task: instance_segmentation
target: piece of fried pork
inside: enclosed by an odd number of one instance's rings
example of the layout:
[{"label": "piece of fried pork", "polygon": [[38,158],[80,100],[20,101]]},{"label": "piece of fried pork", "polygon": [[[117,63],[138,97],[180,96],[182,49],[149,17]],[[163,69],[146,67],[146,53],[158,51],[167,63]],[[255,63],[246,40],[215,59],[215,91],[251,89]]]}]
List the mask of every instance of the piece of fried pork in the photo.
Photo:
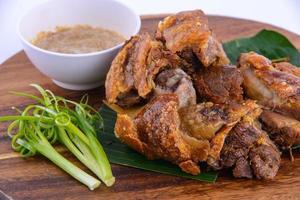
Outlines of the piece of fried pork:
[{"label": "piece of fried pork", "polygon": [[257,107],[257,105],[253,100],[248,100],[240,104],[215,104],[211,102],[206,102],[195,105],[188,106],[179,110],[180,117],[182,130],[185,130],[187,134],[198,139],[204,140],[208,140],[210,143],[210,150],[209,150],[206,163],[216,169],[220,169],[219,167],[220,153],[223,147],[225,140],[227,136],[230,132],[233,127],[240,121],[241,117],[245,115],[249,112]]},{"label": "piece of fried pork", "polygon": [[295,144],[299,144],[300,132],[299,119],[300,121],[300,69],[286,62],[278,63],[273,64],[269,59],[253,52],[241,54],[238,64],[244,78],[243,86],[248,97],[258,100],[259,103],[265,106],[266,111],[264,111],[261,117],[261,120],[263,124],[263,128],[269,133],[271,138],[275,141],[277,145],[283,149],[289,148]]},{"label": "piece of fried pork", "polygon": [[140,111],[134,119],[125,114],[118,114],[115,126],[115,133],[118,138],[135,150],[143,154],[149,159],[164,159],[178,165],[185,172],[195,175],[200,173],[200,169],[197,162],[206,160],[207,154],[209,147],[209,142],[204,140],[204,141],[193,138],[181,131],[180,126],[180,118],[178,112],[178,99],[176,94],[164,94],[155,97]]},{"label": "piece of fried pork", "polygon": [[300,144],[300,122],[297,120],[287,116],[284,116],[275,112],[273,112],[269,110],[264,110],[260,117],[263,129],[267,131],[270,137],[277,145],[283,149],[289,149],[295,144]]},{"label": "piece of fried pork", "polygon": [[300,121],[300,79],[297,75],[300,70],[295,67],[290,65],[284,64],[273,64],[270,60],[265,57],[253,52],[241,54],[238,61],[238,65],[244,77],[243,86],[245,90],[247,96],[253,99],[258,100],[259,103],[275,111],[284,115],[292,117]]},{"label": "piece of fried pork", "polygon": [[149,159],[164,159],[178,165],[184,171],[191,174],[200,174],[200,169],[197,162],[202,161],[206,161],[209,157],[212,163],[219,159],[221,150],[225,139],[228,133],[241,118],[243,116],[252,109],[254,102],[252,101],[236,107],[230,107],[227,105],[220,105],[207,102],[197,105],[193,105],[179,109],[179,102],[176,94],[163,94],[154,97],[133,119],[125,114],[118,114],[115,126],[115,133],[118,138],[135,150],[143,154]]},{"label": "piece of fried pork", "polygon": [[271,141],[266,132],[262,130],[258,121],[258,118],[262,111],[257,105],[257,108],[246,114],[242,119],[231,131],[226,139],[222,150],[220,162],[222,167],[232,167],[234,177],[247,178],[251,178],[254,176],[258,179],[267,179],[265,180],[273,179],[277,173],[280,165],[280,153],[275,144]]},{"label": "piece of fried pork", "polygon": [[229,64],[229,60],[226,55],[223,49],[222,44],[218,41],[216,37],[209,27],[207,18],[204,13],[200,10],[194,10],[192,11],[188,11],[180,12],[174,15],[169,16],[163,19],[158,25],[156,33],[156,38],[164,43],[167,48],[173,53],[177,53],[183,57],[188,61],[192,62],[194,55],[196,56],[203,66],[207,67],[213,65],[224,65]]},{"label": "piece of fried pork", "polygon": [[139,103],[144,99],[148,98],[154,87],[155,87],[154,80],[157,74],[164,68],[174,68],[181,67],[186,63],[176,55],[165,49],[162,43],[151,39],[149,34],[145,33],[145,34],[133,36],[130,40],[127,41],[115,58],[112,63],[106,78],[105,86],[106,92],[106,98],[109,103],[116,103],[123,107],[129,107]]},{"label": "piece of fried pork", "polygon": [[234,66],[228,65],[223,66],[213,66],[209,68],[203,68],[203,67],[199,69],[192,75],[195,88],[196,88],[199,97],[203,101],[210,101],[214,103],[224,104],[234,102],[243,102],[243,87],[242,89],[243,78],[241,73],[239,69]]}]

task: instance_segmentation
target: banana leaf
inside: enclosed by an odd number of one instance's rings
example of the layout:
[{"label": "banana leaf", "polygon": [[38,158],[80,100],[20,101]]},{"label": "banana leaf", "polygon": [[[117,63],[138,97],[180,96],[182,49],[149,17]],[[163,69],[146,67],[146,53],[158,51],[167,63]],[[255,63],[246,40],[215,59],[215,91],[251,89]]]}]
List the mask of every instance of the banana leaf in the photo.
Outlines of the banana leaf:
[{"label": "banana leaf", "polygon": [[262,30],[252,37],[236,39],[223,44],[223,47],[227,55],[232,63],[236,64],[239,55],[246,52],[253,51],[262,55],[272,60],[283,59],[285,58],[289,62],[297,66],[300,66],[300,53],[290,41],[283,35],[275,31],[269,30]]}]

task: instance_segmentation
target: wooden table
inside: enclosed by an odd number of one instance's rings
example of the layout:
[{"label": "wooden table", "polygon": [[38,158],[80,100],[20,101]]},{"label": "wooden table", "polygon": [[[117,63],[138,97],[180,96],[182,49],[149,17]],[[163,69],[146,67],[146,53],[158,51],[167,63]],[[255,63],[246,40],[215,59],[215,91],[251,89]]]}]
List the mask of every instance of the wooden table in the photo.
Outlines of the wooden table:
[{"label": "wooden table", "polygon": [[[110,188],[106,187],[102,184],[96,191],[90,191],[46,159],[38,156],[33,158],[25,159],[19,157],[10,147],[10,140],[5,133],[7,122],[0,124],[1,133],[0,136],[0,199],[79,199],[174,199],[240,199],[300,199],[300,152],[294,152],[295,162],[290,162],[286,155],[283,159],[282,165],[274,181],[263,181],[240,179],[233,179],[229,172],[222,172],[218,181],[214,184],[205,183],[187,179],[159,174],[121,166],[113,165],[113,172],[116,178],[116,182],[114,186]],[[15,55],[0,66],[0,115],[5,115],[12,114],[11,106],[23,107],[32,101],[11,95],[7,92],[12,91],[35,92],[29,85],[31,83],[37,83],[46,88],[50,89],[55,93],[75,100],[80,98],[86,92],[79,92],[71,91],[60,88],[52,83],[50,79],[46,77],[36,70],[22,51]],[[300,36],[270,25],[251,21],[217,16],[209,16],[209,21],[212,28],[222,41],[227,41],[239,37],[252,35],[264,28],[276,30],[284,34],[292,41],[294,45],[300,48]],[[163,16],[144,16],[142,22],[142,31],[154,32],[157,23]],[[104,88],[102,87],[94,90],[88,91],[93,106],[99,107],[102,101],[104,92]],[[79,164],[71,154],[65,153],[66,157],[77,164]]]}]

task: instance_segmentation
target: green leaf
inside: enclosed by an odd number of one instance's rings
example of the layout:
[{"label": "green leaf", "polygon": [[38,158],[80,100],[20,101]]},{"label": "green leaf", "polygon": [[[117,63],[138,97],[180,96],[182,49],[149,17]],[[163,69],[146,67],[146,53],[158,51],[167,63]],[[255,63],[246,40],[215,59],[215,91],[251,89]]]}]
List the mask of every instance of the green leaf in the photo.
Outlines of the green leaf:
[{"label": "green leaf", "polygon": [[147,170],[161,173],[171,175],[202,181],[214,183],[217,178],[217,172],[212,171],[204,172],[196,176],[191,175],[184,172],[177,166],[166,161],[162,160],[148,160],[142,155],[131,149],[126,145],[121,143],[114,135],[114,127],[116,119],[116,112],[114,111],[104,104],[103,104],[99,111],[104,121],[104,130],[98,134],[99,139],[111,163]]},{"label": "green leaf", "polygon": [[300,66],[300,54],[298,50],[293,45],[285,36],[277,32],[270,30],[262,30],[253,37],[237,39],[223,44],[224,49],[232,63],[235,64],[240,53],[243,53],[251,51],[261,54],[270,59],[288,58],[289,62],[297,66]]}]

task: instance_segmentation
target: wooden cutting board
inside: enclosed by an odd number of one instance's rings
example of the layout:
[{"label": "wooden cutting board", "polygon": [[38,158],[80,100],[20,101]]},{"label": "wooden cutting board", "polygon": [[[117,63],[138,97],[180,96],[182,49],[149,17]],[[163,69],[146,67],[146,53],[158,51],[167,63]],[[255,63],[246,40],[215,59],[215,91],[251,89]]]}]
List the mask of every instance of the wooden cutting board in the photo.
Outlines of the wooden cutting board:
[{"label": "wooden cutting board", "polygon": [[[113,172],[116,178],[116,182],[114,186],[110,188],[106,187],[102,184],[99,188],[94,191],[90,191],[46,159],[38,156],[33,158],[25,159],[19,157],[10,147],[10,140],[6,134],[7,123],[1,123],[0,129],[0,200],[5,199],[58,199],[147,199],[228,199],[300,199],[300,151],[294,153],[295,159],[294,163],[289,161],[288,156],[284,156],[281,167],[274,181],[264,181],[240,179],[233,179],[229,171],[223,171],[215,184],[206,183],[125,167],[117,165],[113,165]],[[12,114],[11,106],[22,107],[32,102],[23,98],[13,96],[7,92],[11,91],[36,92],[28,86],[31,83],[37,83],[59,95],[76,100],[80,98],[86,92],[79,92],[71,91],[60,88],[54,84],[46,77],[36,70],[22,51],[13,56],[0,66],[0,115],[5,115]],[[273,26],[252,21],[216,16],[209,16],[209,21],[212,28],[222,41],[227,41],[239,37],[252,35],[264,28],[276,30],[287,36],[299,50],[300,46],[300,36]],[[164,15],[142,17],[142,32],[147,31],[153,33],[157,23]],[[94,90],[88,91],[92,105],[98,108],[100,105],[104,96],[104,88],[102,87]],[[67,153],[63,153],[72,161],[78,164],[75,158]]]}]

